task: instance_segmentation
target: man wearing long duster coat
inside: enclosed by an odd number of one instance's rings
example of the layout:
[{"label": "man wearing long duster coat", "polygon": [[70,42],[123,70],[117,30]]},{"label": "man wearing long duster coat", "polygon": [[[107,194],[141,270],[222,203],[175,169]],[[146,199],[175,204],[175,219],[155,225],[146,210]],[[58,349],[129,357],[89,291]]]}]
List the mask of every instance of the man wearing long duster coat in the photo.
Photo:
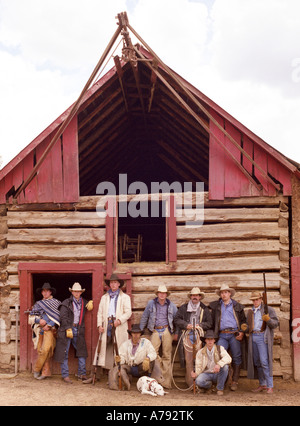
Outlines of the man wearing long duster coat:
[{"label": "man wearing long duster coat", "polygon": [[[115,319],[114,323],[116,340],[118,348],[128,339],[127,329],[128,331],[128,321],[132,315],[131,304],[131,300],[129,296],[120,289],[124,284],[123,280],[119,279],[117,275],[113,274],[106,282],[110,287],[110,289],[101,299],[98,310],[97,319],[97,326],[102,334],[101,339],[101,348],[97,365],[107,369],[113,368],[113,342],[109,342],[109,337],[108,333],[109,329],[109,318],[113,309]],[[95,353],[94,363],[92,364],[96,365],[96,361],[97,353]],[[118,282],[119,286],[115,283]]]},{"label": "man wearing long duster coat", "polygon": [[[259,387],[253,391],[260,392],[264,390],[268,390],[268,393],[272,393],[273,361],[273,353],[274,329],[278,327],[279,323],[275,310],[272,307],[268,306],[268,314],[264,315],[264,305],[262,302],[262,295],[258,292],[253,292],[250,298],[253,302],[256,300],[261,303],[256,309],[260,315],[260,317],[265,324],[258,330],[256,330],[257,326],[257,322],[254,317],[255,313],[255,306],[247,312],[247,322],[249,335],[248,344],[248,358],[247,377],[250,379],[259,379]],[[266,360],[263,360],[264,356],[261,350],[258,351],[259,355],[254,356],[253,338],[257,339],[260,334],[267,350]],[[255,358],[260,358],[260,360],[255,360]]]}]

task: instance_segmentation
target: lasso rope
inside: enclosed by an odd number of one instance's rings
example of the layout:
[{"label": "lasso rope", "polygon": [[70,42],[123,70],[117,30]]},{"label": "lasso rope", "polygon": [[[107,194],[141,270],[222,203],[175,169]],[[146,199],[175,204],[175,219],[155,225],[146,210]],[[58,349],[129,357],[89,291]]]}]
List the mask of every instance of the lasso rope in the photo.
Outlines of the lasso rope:
[{"label": "lasso rope", "polygon": [[[182,332],[182,333],[179,340],[175,350],[171,366],[171,371],[172,381],[174,385],[178,390],[183,391],[188,391],[192,389],[193,385],[185,389],[178,387],[175,381],[173,373],[174,368],[174,364],[177,353],[181,340],[183,340],[183,344],[184,348],[187,352],[192,352],[193,350],[193,344],[190,342],[189,335],[192,330],[186,330]],[[195,330],[196,344],[196,351],[198,351],[201,347],[201,339],[204,335],[204,331],[201,327],[197,326]]]}]

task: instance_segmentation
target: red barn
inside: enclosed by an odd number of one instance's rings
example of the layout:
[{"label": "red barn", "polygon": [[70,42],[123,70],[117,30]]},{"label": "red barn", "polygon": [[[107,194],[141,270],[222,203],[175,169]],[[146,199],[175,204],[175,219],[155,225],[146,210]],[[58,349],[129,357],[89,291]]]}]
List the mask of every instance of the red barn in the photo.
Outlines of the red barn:
[{"label": "red barn", "polygon": [[[80,99],[47,128],[0,171],[0,270],[1,276],[0,321],[1,337],[0,368],[13,368],[18,348],[21,370],[31,369],[34,357],[26,312],[35,300],[35,291],[45,279],[50,280],[61,300],[68,296],[68,287],[76,280],[82,282],[88,298],[93,298],[95,309],[87,318],[87,338],[90,363],[97,339],[96,316],[99,301],[103,293],[103,277],[115,270],[122,273],[133,302],[133,321],[138,321],[147,303],[159,284],[166,284],[171,292],[170,298],[179,306],[186,300],[188,291],[195,285],[206,293],[205,304],[215,299],[215,290],[226,282],[237,290],[235,298],[246,306],[250,305],[249,295],[253,289],[263,290],[263,272],[267,273],[268,303],[276,309],[281,324],[275,334],[274,369],[275,376],[300,378],[297,328],[300,315],[300,232],[299,225],[300,199],[299,164],[287,158],[257,136],[197,89],[167,67],[141,38],[141,45],[132,46],[128,29],[136,34],[126,19],[126,15],[121,14],[117,31],[103,56],[104,59],[121,30],[124,41],[123,57],[114,57],[115,66],[103,77],[82,93]],[[116,189],[116,217],[105,212],[99,216],[95,210],[104,202],[103,186]],[[203,211],[197,200],[199,182],[203,182],[204,224],[196,223]],[[141,213],[154,208],[157,214],[126,215],[130,208]],[[20,332],[16,333],[16,308],[20,304]],[[135,241],[135,250],[126,250],[125,239]],[[183,197],[187,182],[191,197],[187,202]],[[291,319],[295,328],[292,342]],[[177,215],[183,206],[185,215]],[[123,192],[132,194],[125,200]]]}]

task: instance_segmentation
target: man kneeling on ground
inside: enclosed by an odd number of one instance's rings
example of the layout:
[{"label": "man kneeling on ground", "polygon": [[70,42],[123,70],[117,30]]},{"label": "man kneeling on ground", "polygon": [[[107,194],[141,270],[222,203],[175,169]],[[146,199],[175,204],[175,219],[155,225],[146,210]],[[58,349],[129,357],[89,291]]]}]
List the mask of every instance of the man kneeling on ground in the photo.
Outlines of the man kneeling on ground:
[{"label": "man kneeling on ground", "polygon": [[223,395],[225,383],[228,376],[229,366],[232,360],[230,356],[224,348],[215,344],[216,340],[213,330],[208,330],[202,340],[204,340],[206,344],[202,349],[197,352],[195,364],[195,370],[191,374],[192,378],[196,380],[196,384],[200,389],[207,390],[211,388],[213,383],[217,383],[217,395]]}]

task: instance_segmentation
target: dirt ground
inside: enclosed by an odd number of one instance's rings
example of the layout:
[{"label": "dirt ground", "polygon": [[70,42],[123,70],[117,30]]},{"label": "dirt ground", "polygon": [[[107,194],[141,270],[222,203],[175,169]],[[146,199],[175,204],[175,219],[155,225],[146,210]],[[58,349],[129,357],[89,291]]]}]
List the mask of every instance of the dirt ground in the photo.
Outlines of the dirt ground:
[{"label": "dirt ground", "polygon": [[83,384],[72,377],[73,385],[66,385],[58,375],[42,381],[34,380],[31,373],[21,373],[12,379],[0,374],[0,406],[7,406],[107,406],[111,407],[122,406],[146,406],[167,407],[186,406],[184,407],[203,406],[295,406],[300,405],[300,383],[274,378],[274,392],[272,396],[264,394],[253,394],[250,390],[257,386],[257,382],[246,379],[240,379],[239,389],[235,392],[226,389],[223,398],[213,394],[201,394],[193,395],[192,391],[184,392],[180,391],[175,388],[170,390],[168,394],[163,397],[154,397],[140,394],[137,390],[134,382],[130,391],[113,391],[108,389],[104,377],[94,385]]}]

